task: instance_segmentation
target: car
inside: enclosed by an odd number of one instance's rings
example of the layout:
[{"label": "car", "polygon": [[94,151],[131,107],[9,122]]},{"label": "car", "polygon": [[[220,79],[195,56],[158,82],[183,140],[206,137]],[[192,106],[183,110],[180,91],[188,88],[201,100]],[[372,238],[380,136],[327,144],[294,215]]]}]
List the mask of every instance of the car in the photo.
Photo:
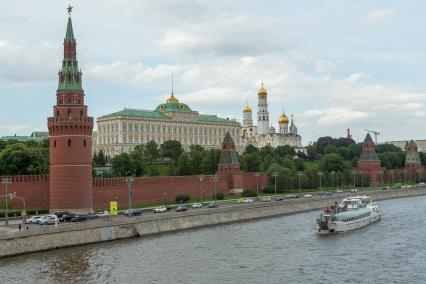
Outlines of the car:
[{"label": "car", "polygon": [[351,191],[349,192],[354,192],[352,193],[357,192],[358,192],[358,189],[354,188],[349,190]]},{"label": "car", "polygon": [[271,202],[271,197],[267,196],[263,196],[265,197],[261,197],[261,201],[264,202]]},{"label": "car", "polygon": [[43,216],[43,217],[39,222],[40,225],[47,225],[54,224],[58,222],[59,222],[59,220],[57,216],[52,214],[53,215],[49,215]]},{"label": "car", "polygon": [[28,218],[25,220],[25,224],[35,224],[39,223],[39,220],[42,219],[42,216],[41,216],[36,215],[32,216]]},{"label": "car", "polygon": [[255,201],[253,199],[249,198],[244,198],[243,201],[243,203],[249,204],[247,203],[252,203]]},{"label": "car", "polygon": [[98,213],[97,216],[100,218],[108,217],[109,216],[109,212],[106,210],[105,209],[102,213]]},{"label": "car", "polygon": [[63,216],[70,214],[69,212],[55,212],[57,213],[52,213],[57,216],[59,220],[59,222],[63,222]]},{"label": "car", "polygon": [[215,208],[219,207],[219,203],[217,202],[211,202],[208,206],[208,208]]},{"label": "car", "polygon": [[169,205],[164,205],[164,207],[168,210],[166,211],[170,211],[171,210],[171,206]]},{"label": "car", "polygon": [[99,216],[95,213],[90,213],[86,215],[87,219],[90,220],[97,219],[98,217]]},{"label": "car", "polygon": [[153,213],[164,213],[168,211],[167,208],[168,207],[162,206],[158,207],[153,209]]},{"label": "car", "polygon": [[182,205],[178,206],[175,210],[175,212],[183,212],[188,210],[188,206],[187,208],[185,205]]},{"label": "car", "polygon": [[306,198],[310,198],[313,196],[310,194],[306,194],[302,197]]},{"label": "car", "polygon": [[299,196],[295,194],[289,194],[285,196],[285,198],[290,199],[296,199],[300,197],[301,196]]},{"label": "car", "polygon": [[191,207],[194,208],[202,208],[203,207],[202,203],[194,203],[194,205],[193,203]]},{"label": "car", "polygon": [[281,196],[276,196],[275,199],[275,201],[282,201],[285,199]]},{"label": "car", "polygon": [[388,186],[381,188],[381,190],[389,190],[390,189],[389,186]]},{"label": "car", "polygon": [[76,215],[72,213],[67,213],[69,214],[62,215],[59,219],[60,222],[71,222],[72,219],[76,217]]},{"label": "car", "polygon": [[128,209],[123,212],[124,215],[129,217],[134,216],[138,216],[142,215],[142,210],[140,209]]},{"label": "car", "polygon": [[71,220],[70,222],[84,222],[88,220],[87,216],[83,215],[79,216],[74,216]]},{"label": "car", "polygon": [[325,191],[323,192],[322,193],[321,191],[320,196],[330,196],[334,193]]},{"label": "car", "polygon": [[338,189],[337,188],[336,193],[342,193],[344,191],[342,189]]},{"label": "car", "polygon": [[416,183],[415,187],[425,187],[426,185],[426,183],[425,182],[421,182],[417,184]]}]

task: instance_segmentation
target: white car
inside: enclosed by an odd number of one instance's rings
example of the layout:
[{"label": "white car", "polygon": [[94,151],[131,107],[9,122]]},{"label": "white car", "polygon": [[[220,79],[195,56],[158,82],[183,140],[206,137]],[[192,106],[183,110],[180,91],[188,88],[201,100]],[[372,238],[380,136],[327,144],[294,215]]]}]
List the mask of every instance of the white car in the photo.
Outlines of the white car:
[{"label": "white car", "polygon": [[192,206],[192,208],[201,208],[204,206],[200,203],[194,203]]},{"label": "white car", "polygon": [[165,206],[161,206],[159,207],[158,207],[154,209],[153,208],[153,213],[163,213],[167,212],[167,208]]},{"label": "white car", "polygon": [[313,196],[310,194],[306,194],[305,193],[304,198],[310,198]]},{"label": "white car", "polygon": [[32,216],[27,219],[25,221],[26,224],[32,224],[39,223],[39,220],[43,217],[41,216]]},{"label": "white car", "polygon": [[350,192],[358,192],[358,189],[354,188],[355,189],[351,189]]},{"label": "white car", "polygon": [[47,225],[52,224],[56,224],[54,223],[59,222],[58,217],[55,215],[46,215],[48,216],[43,216],[43,217],[39,222],[40,225],[44,225],[45,224]]},{"label": "white car", "polygon": [[105,217],[108,217],[109,216],[109,212],[106,210],[104,210],[103,213],[100,213],[95,216],[102,218]]},{"label": "white car", "polygon": [[243,203],[252,203],[255,201],[253,199],[249,198],[244,198],[243,201]]}]

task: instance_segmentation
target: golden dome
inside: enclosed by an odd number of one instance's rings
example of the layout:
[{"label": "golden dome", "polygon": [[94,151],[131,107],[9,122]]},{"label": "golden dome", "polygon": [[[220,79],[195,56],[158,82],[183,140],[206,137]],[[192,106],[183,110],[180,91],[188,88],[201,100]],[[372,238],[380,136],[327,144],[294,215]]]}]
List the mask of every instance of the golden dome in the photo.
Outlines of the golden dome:
[{"label": "golden dome", "polygon": [[175,98],[173,93],[172,91],[171,97],[166,100],[167,103],[179,103],[179,100]]},{"label": "golden dome", "polygon": [[248,105],[244,107],[243,110],[244,113],[251,113],[252,111],[252,110]]},{"label": "golden dome", "polygon": [[288,118],[285,114],[284,111],[280,116],[278,120],[278,123],[281,124],[288,124],[289,122]]},{"label": "golden dome", "polygon": [[261,86],[258,91],[258,96],[262,98],[265,98],[267,95],[267,90],[264,88],[263,83],[262,81]]}]

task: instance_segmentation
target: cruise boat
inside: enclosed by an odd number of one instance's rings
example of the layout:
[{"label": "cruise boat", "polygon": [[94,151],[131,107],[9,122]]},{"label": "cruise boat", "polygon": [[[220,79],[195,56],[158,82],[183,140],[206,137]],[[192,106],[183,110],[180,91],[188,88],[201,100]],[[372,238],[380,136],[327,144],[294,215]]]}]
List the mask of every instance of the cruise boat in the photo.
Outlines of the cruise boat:
[{"label": "cruise boat", "polygon": [[324,209],[317,220],[317,232],[320,234],[325,234],[350,231],[358,229],[380,220],[381,216],[378,206],[374,203],[373,204],[371,197],[363,195],[365,196],[357,196],[344,198],[339,205],[337,202],[333,205]]}]

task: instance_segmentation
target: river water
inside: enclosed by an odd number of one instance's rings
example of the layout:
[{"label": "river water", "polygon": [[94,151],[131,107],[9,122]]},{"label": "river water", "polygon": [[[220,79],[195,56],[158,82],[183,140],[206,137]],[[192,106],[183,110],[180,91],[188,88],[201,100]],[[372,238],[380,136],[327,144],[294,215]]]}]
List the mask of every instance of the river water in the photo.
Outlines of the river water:
[{"label": "river water", "polygon": [[289,216],[180,232],[147,238],[139,238],[50,251],[19,256],[0,260],[0,283],[183,283],[426,283],[426,197],[417,197],[378,202],[383,215],[381,221],[366,228],[349,233],[327,236],[317,236],[314,231],[314,221],[318,211]]}]

